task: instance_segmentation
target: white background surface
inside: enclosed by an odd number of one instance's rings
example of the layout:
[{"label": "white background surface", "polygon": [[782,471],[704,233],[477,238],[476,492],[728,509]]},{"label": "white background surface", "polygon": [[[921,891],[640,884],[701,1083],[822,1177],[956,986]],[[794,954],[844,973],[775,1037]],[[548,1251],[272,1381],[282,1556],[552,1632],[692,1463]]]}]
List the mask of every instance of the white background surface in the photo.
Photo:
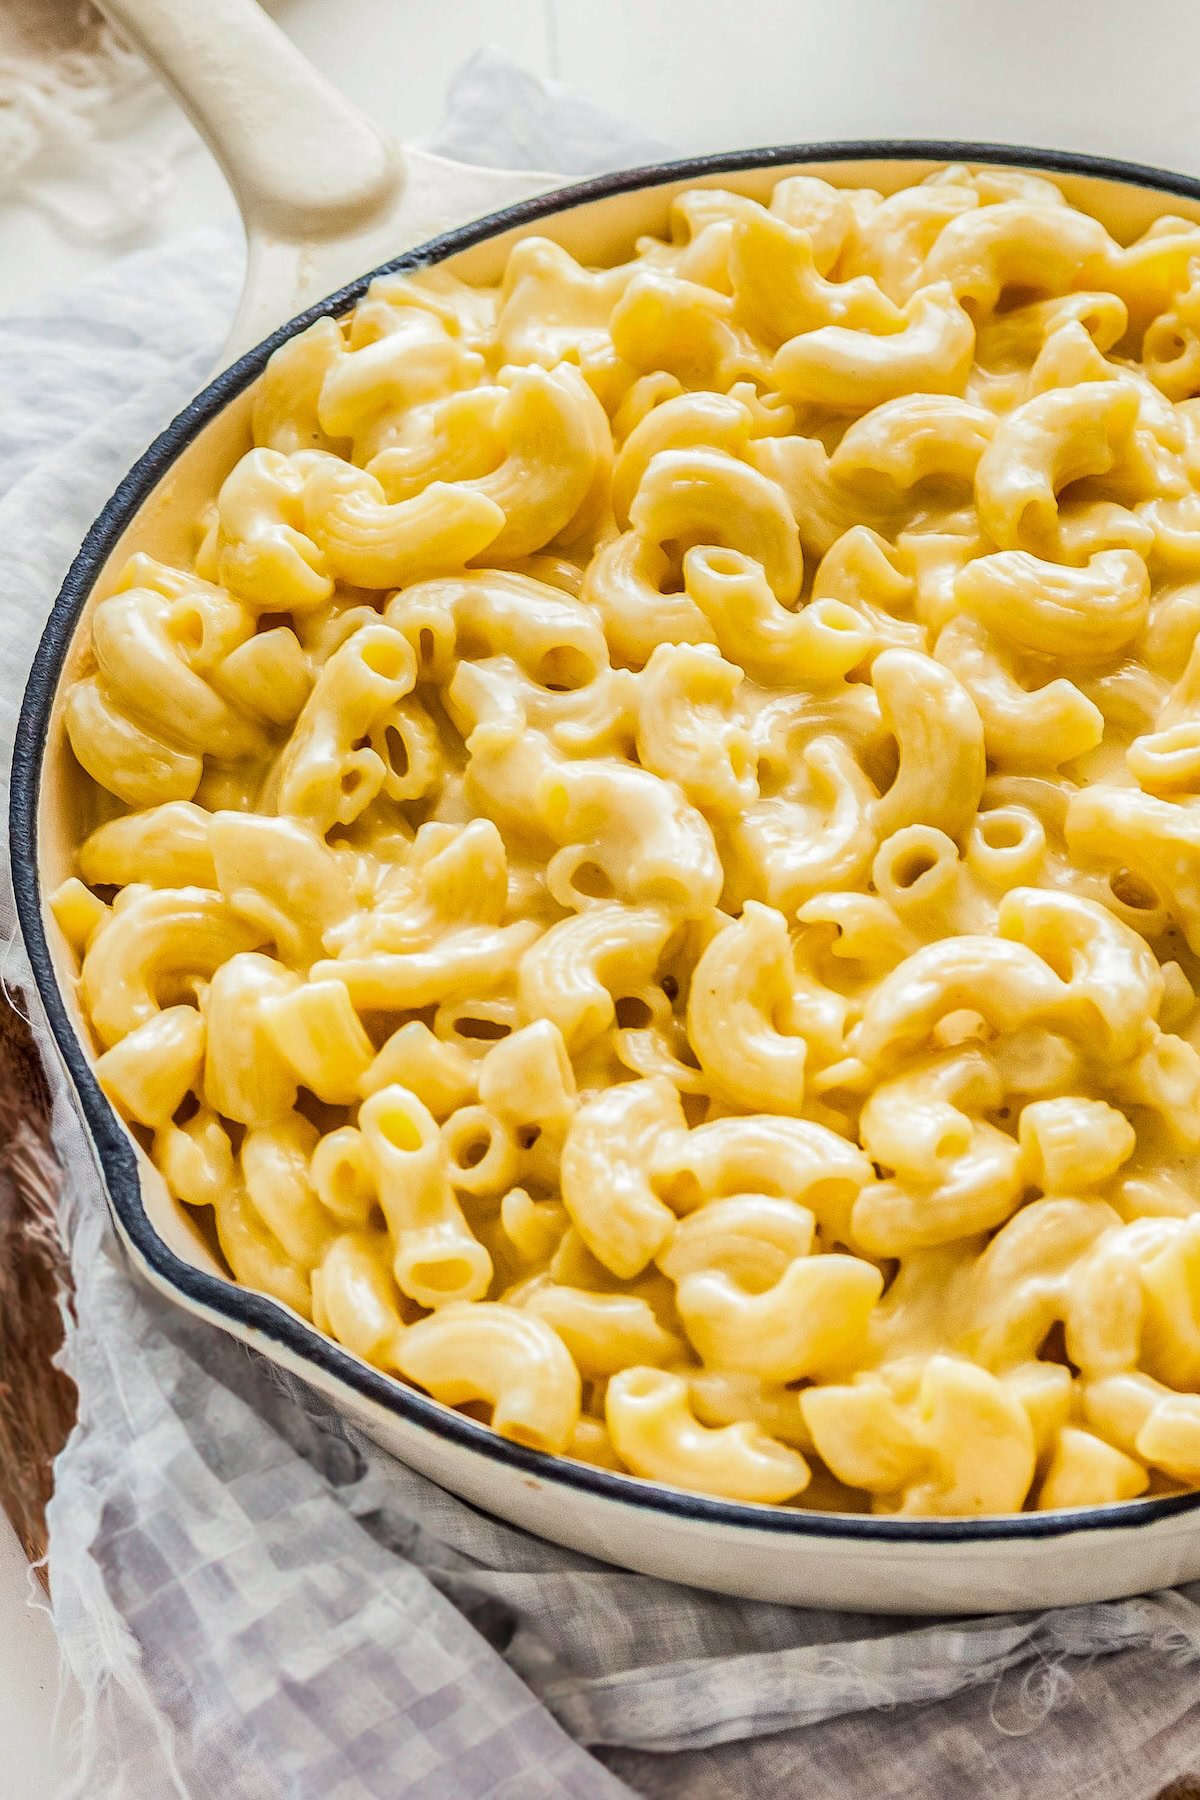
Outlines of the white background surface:
[{"label": "white background surface", "polygon": [[26,1564],[21,1546],[4,1516],[0,1513],[0,1794],[7,1800],[41,1800],[54,1794],[66,1751],[66,1734],[75,1712],[68,1695],[60,1719],[56,1719],[56,1701],[59,1685],[58,1655],[53,1633],[44,1612],[29,1606],[31,1593],[43,1604],[45,1598]]},{"label": "white background surface", "polygon": [[[489,42],[687,152],[784,141],[883,136],[962,137],[1093,151],[1200,174],[1200,4],[1192,0],[914,0],[278,0],[272,10],[297,43],[383,126],[401,136],[420,137],[436,124],[447,79],[475,49]],[[26,1609],[27,1577],[14,1537],[0,1520],[0,1800],[45,1800],[56,1792],[65,1727],[54,1728],[54,1643],[46,1619]],[[33,305],[39,292],[93,270],[134,242],[99,249],[67,243],[31,208],[0,208],[0,309]],[[136,128],[139,142],[173,149],[175,186],[147,239],[233,214],[217,170],[166,99]]]}]

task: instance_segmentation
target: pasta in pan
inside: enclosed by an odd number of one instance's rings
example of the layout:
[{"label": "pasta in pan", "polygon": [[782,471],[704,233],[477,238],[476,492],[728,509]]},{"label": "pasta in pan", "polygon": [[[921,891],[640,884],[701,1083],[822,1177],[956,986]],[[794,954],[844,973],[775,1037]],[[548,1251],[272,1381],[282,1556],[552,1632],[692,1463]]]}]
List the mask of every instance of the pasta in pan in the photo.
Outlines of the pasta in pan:
[{"label": "pasta in pan", "polygon": [[53,896],[110,1101],[239,1281],[277,1298],[358,1356],[535,1449],[738,1501],[947,1516],[1101,1504],[1200,1484],[1200,269],[1200,228],[1168,216],[1127,246],[1038,176],[953,166],[891,196],[789,176],[765,204],[713,187],[678,196],[667,235],[598,270],[536,236],[517,243],[497,288],[467,287],[442,267],[379,278],[349,318],[321,319],[274,354],[255,391],[252,443],[200,516],[192,567],[135,556],[91,615],[88,655],[66,698],[64,726],[97,800],[75,873]]}]

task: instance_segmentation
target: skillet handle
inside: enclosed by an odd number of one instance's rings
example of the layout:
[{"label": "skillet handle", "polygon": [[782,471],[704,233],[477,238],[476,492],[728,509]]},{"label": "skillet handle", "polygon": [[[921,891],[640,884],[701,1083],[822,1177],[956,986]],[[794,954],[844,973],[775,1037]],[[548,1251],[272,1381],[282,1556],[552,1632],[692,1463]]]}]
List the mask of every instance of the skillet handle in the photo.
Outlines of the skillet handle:
[{"label": "skillet handle", "polygon": [[468,167],[426,152],[394,147],[314,69],[253,0],[96,0],[115,27],[130,38],[177,96],[216,156],[232,188],[247,233],[248,259],[242,299],[217,367],[225,365],[283,323],[357,275],[479,215],[560,184],[548,173]]},{"label": "skillet handle", "polygon": [[310,242],[353,235],[393,208],[403,178],[399,159],[364,117],[301,54],[254,0],[97,0],[102,11],[122,34],[131,40],[166,81],[211,148],[233,190],[250,237]]}]

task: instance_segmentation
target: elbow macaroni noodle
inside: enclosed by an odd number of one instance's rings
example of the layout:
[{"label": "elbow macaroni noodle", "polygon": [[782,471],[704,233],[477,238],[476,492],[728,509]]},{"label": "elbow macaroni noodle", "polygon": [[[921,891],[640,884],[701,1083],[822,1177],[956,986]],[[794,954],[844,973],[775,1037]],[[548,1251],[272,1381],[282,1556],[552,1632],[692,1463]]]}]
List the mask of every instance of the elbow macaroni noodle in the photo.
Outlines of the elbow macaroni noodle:
[{"label": "elbow macaroni noodle", "polygon": [[1200,228],[1169,216],[1127,246],[1040,177],[956,166],[889,197],[794,175],[764,204],[712,187],[677,198],[667,235],[596,271],[543,238],[518,243],[497,288],[466,287],[443,267],[379,278],[350,318],[321,320],[275,353],[256,390],[252,443],[203,515],[192,569],[137,555],[91,614],[89,656],[65,697],[65,727],[96,801],[75,871],[53,897],[110,1100],[237,1280],[269,1293],[363,1358],[530,1447],[734,1500],[948,1516],[1102,1504],[1200,1483]]}]

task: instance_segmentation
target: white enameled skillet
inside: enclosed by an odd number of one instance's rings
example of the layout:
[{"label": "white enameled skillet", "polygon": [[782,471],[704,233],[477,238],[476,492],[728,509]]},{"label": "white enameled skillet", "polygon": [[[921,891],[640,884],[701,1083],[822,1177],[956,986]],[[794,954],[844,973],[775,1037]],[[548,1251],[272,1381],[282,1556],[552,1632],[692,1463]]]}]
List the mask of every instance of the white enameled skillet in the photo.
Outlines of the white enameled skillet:
[{"label": "white enameled skillet", "polygon": [[995,145],[887,142],[784,146],[642,168],[546,193],[552,177],[476,170],[388,146],[307,64],[250,0],[103,0],[104,7],[164,73],[212,145],[243,209],[250,249],[248,282],[224,368],[139,459],[92,527],[54,605],[29,680],[15,748],[10,819],[11,853],[21,926],[41,998],[100,1160],[115,1224],[135,1269],[161,1292],[306,1380],[396,1456],[470,1502],[553,1540],[636,1570],[735,1594],[810,1605],[916,1612],[1016,1610],[1114,1597],[1200,1578],[1200,1493],[1062,1513],[945,1521],[825,1514],[708,1499],[538,1453],[507,1441],[360,1362],[275,1301],[230,1283],[98,1088],[70,965],[44,898],[70,871],[83,794],[61,723],[61,693],[83,653],[82,621],[135,548],[169,561],[187,554],[194,515],[247,444],[251,391],[272,349],[319,316],[350,310],[379,269],[445,263],[468,280],[496,280],[512,243],[531,232],[555,237],[582,261],[612,261],[642,234],[662,230],[672,197],[687,186],[718,185],[761,198],[790,171],[892,191],[953,160],[1047,171],[1119,238],[1133,238],[1166,209],[1200,222],[1200,181],[1102,159]]}]

